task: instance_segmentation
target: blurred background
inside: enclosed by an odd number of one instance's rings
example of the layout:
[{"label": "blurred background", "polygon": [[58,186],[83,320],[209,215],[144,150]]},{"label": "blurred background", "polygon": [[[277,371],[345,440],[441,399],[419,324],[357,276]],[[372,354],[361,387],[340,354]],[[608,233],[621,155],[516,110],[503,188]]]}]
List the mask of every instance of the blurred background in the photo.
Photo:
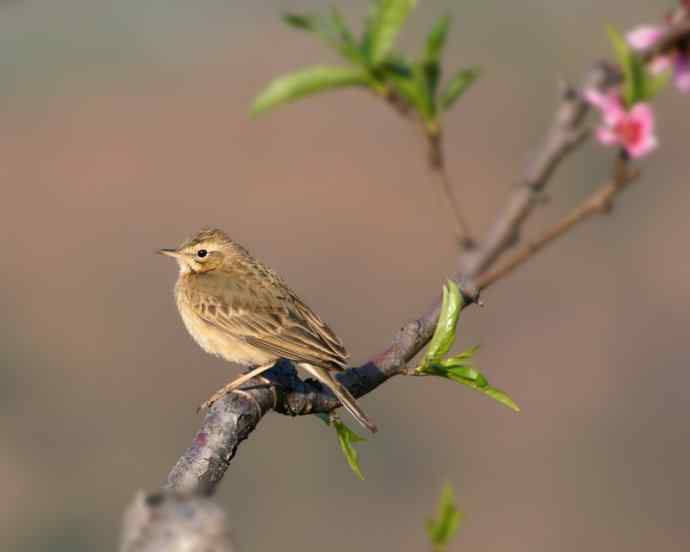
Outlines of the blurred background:
[{"label": "blurred background", "polygon": [[[385,106],[358,90],[321,95],[251,121],[247,106],[273,76],[308,64],[335,62],[335,55],[313,39],[280,24],[281,12],[327,9],[328,3],[303,0],[254,2],[158,0],[105,2],[16,0],[0,5],[0,170],[2,174],[0,304],[0,549],[14,552],[115,550],[123,510],[138,489],[155,489],[190,441],[200,420],[194,407],[238,371],[201,351],[185,333],[171,296],[177,268],[153,250],[174,246],[204,225],[219,225],[283,275],[294,289],[339,332],[356,363],[383,349],[401,324],[424,311],[455,266],[456,251],[448,215],[435,197],[416,130]],[[302,550],[325,540],[331,550],[428,550],[423,520],[433,513],[444,481],[452,484],[467,518],[451,550],[687,550],[690,447],[687,404],[690,309],[688,145],[690,100],[669,89],[659,101],[660,150],[643,163],[644,175],[609,217],[588,223],[483,295],[487,308],[466,310],[461,319],[458,348],[481,344],[477,363],[495,385],[508,391],[524,410],[518,415],[470,389],[444,381],[397,378],[360,402],[382,430],[359,448],[366,482],[357,481],[346,465],[333,432],[316,419],[268,415],[232,463],[218,494],[241,550]],[[614,22],[620,29],[659,20],[674,1],[610,0],[603,2],[458,2],[422,1],[400,39],[403,49],[418,49],[436,16],[449,12],[455,20],[446,56],[448,68],[478,63],[484,75],[446,119],[447,164],[473,228],[483,231],[520,177],[552,117],[559,78],[578,81],[592,62],[610,53],[604,25]],[[590,143],[564,164],[550,185],[551,203],[530,219],[525,236],[533,236],[593,190],[608,173],[612,152]],[[351,24],[359,27],[366,1],[339,2]]]}]

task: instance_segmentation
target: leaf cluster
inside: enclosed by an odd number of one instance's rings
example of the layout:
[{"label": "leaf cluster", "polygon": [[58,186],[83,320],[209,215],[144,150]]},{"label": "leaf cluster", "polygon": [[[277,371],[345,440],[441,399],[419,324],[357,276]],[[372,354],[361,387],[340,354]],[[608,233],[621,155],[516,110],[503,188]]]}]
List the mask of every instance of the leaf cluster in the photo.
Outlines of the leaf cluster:
[{"label": "leaf cluster", "polygon": [[363,32],[358,38],[350,29],[337,9],[333,7],[327,15],[287,14],[282,20],[289,26],[314,35],[340,55],[347,64],[340,66],[315,66],[275,78],[257,97],[252,106],[252,114],[258,114],[283,104],[323,91],[354,86],[367,88],[384,97],[389,97],[394,94],[415,110],[430,128],[434,126],[440,112],[449,110],[479,77],[478,67],[469,67],[458,70],[441,89],[442,68],[441,60],[451,24],[450,16],[442,16],[428,34],[424,50],[417,59],[409,59],[394,49],[396,41],[416,3],[416,0],[374,0],[365,19]]},{"label": "leaf cluster", "polygon": [[[474,347],[457,355],[446,357],[454,343],[459,315],[464,303],[463,297],[456,283],[449,279],[444,288],[440,315],[434,333],[421,363],[415,370],[416,374],[437,376],[463,384],[490,397],[514,411],[519,412],[519,407],[506,393],[490,385],[487,379],[473,364],[473,358],[478,348]],[[353,444],[366,441],[340,421],[333,413],[318,415],[326,424],[335,428],[342,451],[351,469],[360,479],[364,479],[359,463],[358,453]]]},{"label": "leaf cluster", "polygon": [[437,376],[463,384],[484,394],[513,410],[519,412],[519,407],[506,393],[490,385],[486,377],[474,366],[473,359],[478,347],[474,347],[457,355],[445,357],[452,347],[455,340],[457,324],[460,312],[463,306],[463,297],[456,283],[450,279],[444,287],[441,310],[435,331],[421,363],[415,371],[420,374]]}]

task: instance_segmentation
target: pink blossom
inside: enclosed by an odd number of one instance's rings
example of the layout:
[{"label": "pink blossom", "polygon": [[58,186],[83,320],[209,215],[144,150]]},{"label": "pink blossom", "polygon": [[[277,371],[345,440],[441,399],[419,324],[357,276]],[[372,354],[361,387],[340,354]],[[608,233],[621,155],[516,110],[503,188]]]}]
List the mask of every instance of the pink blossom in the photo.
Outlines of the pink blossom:
[{"label": "pink blossom", "polygon": [[[658,74],[672,68],[676,87],[683,93],[690,93],[690,51],[686,50],[684,51],[679,50],[670,54],[657,56],[650,64],[650,68],[653,73]],[[627,41],[633,49],[638,51],[645,50],[651,47],[662,38],[667,31],[668,27],[663,25],[642,25],[630,31],[626,36]]]},{"label": "pink blossom", "polygon": [[644,50],[654,45],[666,32],[666,27],[661,25],[642,25],[632,30],[627,33],[626,38],[631,47],[636,50]]},{"label": "pink blossom", "polygon": [[656,148],[658,144],[654,131],[654,114],[649,104],[645,103],[637,103],[630,110],[626,110],[621,98],[615,91],[604,94],[595,90],[588,90],[585,94],[586,99],[601,112],[604,124],[598,128],[596,134],[599,141],[606,145],[620,145],[633,158],[639,158],[648,154]]}]

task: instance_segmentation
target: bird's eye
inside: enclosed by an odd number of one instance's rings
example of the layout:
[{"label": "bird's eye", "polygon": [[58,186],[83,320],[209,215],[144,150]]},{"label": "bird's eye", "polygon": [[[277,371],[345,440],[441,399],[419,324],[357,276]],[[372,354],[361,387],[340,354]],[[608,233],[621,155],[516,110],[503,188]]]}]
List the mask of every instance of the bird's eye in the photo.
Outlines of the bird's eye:
[{"label": "bird's eye", "polygon": [[203,258],[207,256],[208,252],[206,249],[200,249],[199,251],[198,249],[197,255],[198,257]]}]

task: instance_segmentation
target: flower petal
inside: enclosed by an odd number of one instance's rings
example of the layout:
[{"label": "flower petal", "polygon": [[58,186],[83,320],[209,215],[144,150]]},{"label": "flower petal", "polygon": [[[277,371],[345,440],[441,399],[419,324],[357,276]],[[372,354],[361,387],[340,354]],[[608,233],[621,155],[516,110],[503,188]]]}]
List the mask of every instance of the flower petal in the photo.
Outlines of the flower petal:
[{"label": "flower petal", "polygon": [[666,31],[666,27],[659,25],[642,25],[634,29],[627,33],[626,38],[627,41],[633,49],[642,50],[650,47],[656,43],[664,34]]},{"label": "flower petal", "polygon": [[637,103],[632,109],[629,114],[629,118],[639,123],[642,135],[641,140],[643,141],[647,137],[653,134],[655,123],[655,115],[649,103]]},{"label": "flower petal", "polygon": [[594,89],[587,89],[584,93],[585,99],[600,110],[606,124],[610,126],[616,125],[626,114],[619,96],[616,92],[609,92],[604,94]]},{"label": "flower petal", "polygon": [[655,135],[650,134],[644,139],[632,145],[626,146],[626,150],[632,158],[639,158],[643,157],[647,155],[653,151],[658,147],[658,141]]},{"label": "flower petal", "polygon": [[658,75],[672,68],[673,66],[673,61],[671,57],[664,55],[655,57],[650,63],[649,68],[653,75]]},{"label": "flower petal", "polygon": [[620,139],[618,135],[610,128],[606,126],[599,126],[596,131],[596,136],[599,141],[600,142],[605,145],[612,145],[620,143]]}]

